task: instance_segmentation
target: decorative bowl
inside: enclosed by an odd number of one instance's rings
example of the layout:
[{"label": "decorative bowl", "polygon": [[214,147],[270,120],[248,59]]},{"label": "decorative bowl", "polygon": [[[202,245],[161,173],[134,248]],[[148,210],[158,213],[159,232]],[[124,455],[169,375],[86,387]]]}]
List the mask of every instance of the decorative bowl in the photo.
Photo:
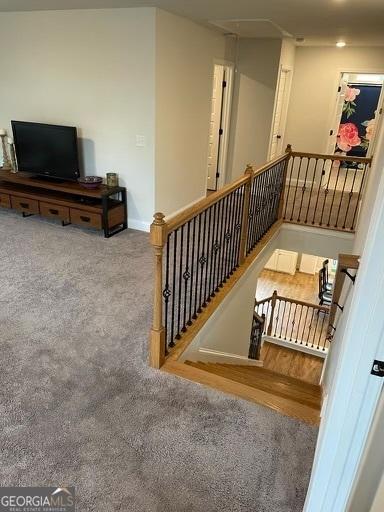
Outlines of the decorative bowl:
[{"label": "decorative bowl", "polygon": [[85,188],[88,189],[95,189],[99,187],[102,184],[103,178],[96,176],[84,176],[86,177],[78,178],[78,180],[79,184]]}]

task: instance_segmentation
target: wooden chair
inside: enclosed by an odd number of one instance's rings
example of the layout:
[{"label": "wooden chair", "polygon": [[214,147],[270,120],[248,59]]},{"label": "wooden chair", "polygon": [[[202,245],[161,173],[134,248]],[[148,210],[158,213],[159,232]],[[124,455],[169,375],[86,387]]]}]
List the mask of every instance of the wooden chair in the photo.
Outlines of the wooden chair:
[{"label": "wooden chair", "polygon": [[323,265],[323,268],[320,269],[318,277],[319,279],[319,291],[318,295],[319,299],[319,304],[322,305],[331,305],[332,303],[332,294],[326,287],[327,282],[326,279],[326,270]]}]

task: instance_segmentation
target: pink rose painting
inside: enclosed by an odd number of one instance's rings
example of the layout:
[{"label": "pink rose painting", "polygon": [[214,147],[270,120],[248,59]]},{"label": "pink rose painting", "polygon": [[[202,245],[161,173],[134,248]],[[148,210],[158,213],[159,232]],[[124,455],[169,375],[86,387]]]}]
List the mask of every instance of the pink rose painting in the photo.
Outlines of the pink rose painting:
[{"label": "pink rose painting", "polygon": [[340,125],[338,134],[337,139],[337,147],[342,151],[349,152],[353,147],[361,145],[361,139],[358,134],[358,129],[354,123],[345,123]]},{"label": "pink rose painting", "polygon": [[356,108],[355,110],[356,105],[355,101],[357,96],[361,93],[360,89],[359,89],[352,87],[347,86],[346,88],[344,102],[343,107],[343,111],[346,115],[348,120],[351,115],[355,113]]},{"label": "pink rose painting", "polygon": [[345,94],[345,100],[343,101],[350,102],[354,102],[356,98],[360,93],[360,89],[355,88],[347,86]]}]

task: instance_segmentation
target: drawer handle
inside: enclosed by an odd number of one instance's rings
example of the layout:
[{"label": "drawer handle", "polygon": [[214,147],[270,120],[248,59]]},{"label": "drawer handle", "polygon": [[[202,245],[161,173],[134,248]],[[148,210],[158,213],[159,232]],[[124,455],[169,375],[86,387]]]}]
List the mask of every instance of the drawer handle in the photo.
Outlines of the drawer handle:
[{"label": "drawer handle", "polygon": [[20,205],[22,208],[29,209],[29,203],[20,202]]},{"label": "drawer handle", "polygon": [[51,213],[53,215],[58,215],[59,213],[60,212],[56,209],[49,209],[49,213]]},{"label": "drawer handle", "polygon": [[91,218],[90,220],[90,217],[84,216],[80,216],[80,219],[84,222],[90,222]]}]

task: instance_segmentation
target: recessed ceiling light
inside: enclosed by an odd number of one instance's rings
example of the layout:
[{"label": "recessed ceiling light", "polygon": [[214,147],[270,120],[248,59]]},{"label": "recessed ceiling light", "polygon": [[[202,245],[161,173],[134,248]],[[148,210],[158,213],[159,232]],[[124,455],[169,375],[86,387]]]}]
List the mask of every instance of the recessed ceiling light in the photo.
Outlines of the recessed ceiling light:
[{"label": "recessed ceiling light", "polygon": [[336,44],[337,47],[341,48],[346,46],[346,45],[345,41],[338,41]]}]

